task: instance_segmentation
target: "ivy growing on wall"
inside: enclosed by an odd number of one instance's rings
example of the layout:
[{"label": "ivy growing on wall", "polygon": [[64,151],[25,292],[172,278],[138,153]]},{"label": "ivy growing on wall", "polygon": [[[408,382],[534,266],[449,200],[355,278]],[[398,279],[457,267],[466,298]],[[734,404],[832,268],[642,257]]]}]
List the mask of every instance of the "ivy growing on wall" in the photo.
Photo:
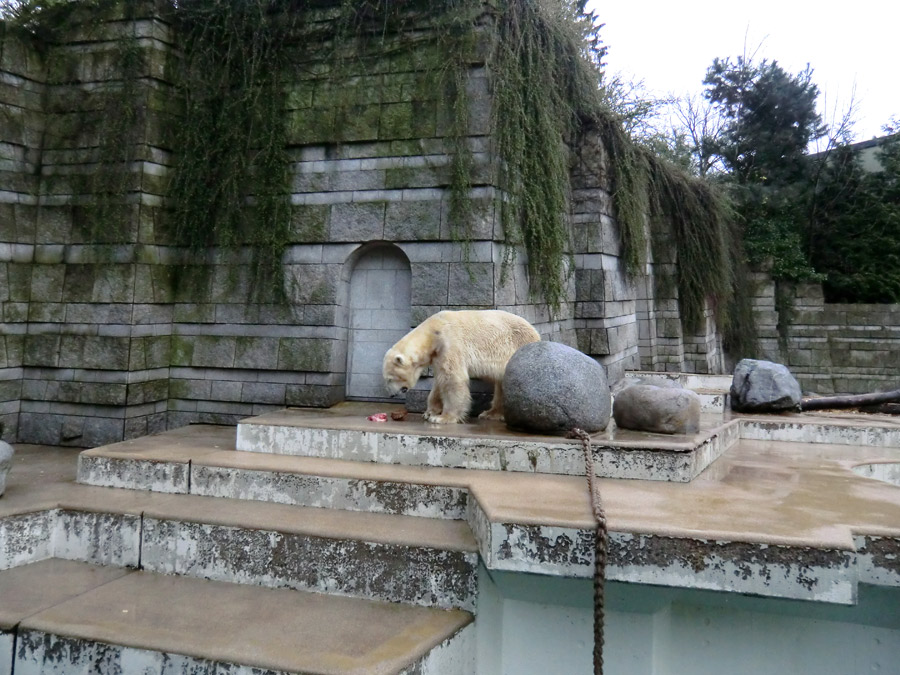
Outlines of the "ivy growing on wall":
[{"label": "ivy growing on wall", "polygon": [[[419,85],[432,94],[439,92],[445,109],[444,142],[451,159],[447,179],[452,230],[466,248],[474,238],[471,192],[477,172],[469,140],[469,78],[472,65],[487,63],[493,90],[491,125],[497,183],[502,186],[501,217],[509,253],[524,247],[533,290],[554,308],[563,301],[573,248],[570,224],[570,153],[583,132],[600,134],[612,171],[613,200],[627,269],[637,274],[646,260],[648,223],[670,228],[680,263],[677,281],[685,326],[694,327],[711,297],[722,317],[730,313],[736,266],[727,204],[709,185],[688,177],[631,142],[614,115],[602,107],[596,25],[581,2],[518,0],[484,3],[477,0],[448,0],[439,4],[420,0],[340,0],[329,4],[307,0],[158,0],[182,50],[170,76],[184,100],[172,133],[175,165],[166,195],[175,241],[199,253],[218,247],[251,252],[252,284],[258,295],[281,286],[280,262],[290,234],[291,166],[287,96],[301,68],[313,70],[318,84],[334,90],[336,111],[327,124],[316,122],[333,144],[341,144],[355,113],[347,84],[380,59],[406,59],[420,72]],[[104,140],[97,149],[99,168],[84,189],[94,195],[95,222],[112,226],[131,189],[127,167],[135,160],[132,133],[142,126],[148,103],[135,85],[145,66],[138,36],[124,34],[117,39],[119,83],[103,105]],[[104,6],[145,7],[143,0],[92,0],[31,3],[24,1],[12,17],[30,33],[52,42],[52,28],[62,30],[72,9]]]}]

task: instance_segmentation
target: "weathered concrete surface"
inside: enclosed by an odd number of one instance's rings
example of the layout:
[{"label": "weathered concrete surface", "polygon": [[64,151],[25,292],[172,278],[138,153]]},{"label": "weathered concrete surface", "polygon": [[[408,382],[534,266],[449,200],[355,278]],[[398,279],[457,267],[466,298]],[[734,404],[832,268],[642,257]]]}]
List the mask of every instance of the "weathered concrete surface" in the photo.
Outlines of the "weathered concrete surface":
[{"label": "weathered concrete surface", "polygon": [[130,570],[120,567],[101,566],[54,558],[2,571],[0,575],[0,630],[11,630],[24,619],[41,611],[82,594],[129,573]]},{"label": "weathered concrete surface", "polygon": [[855,415],[845,412],[820,412],[814,415],[797,413],[774,416],[741,416],[741,438],[745,439],[765,441],[779,441],[808,444],[837,444],[877,448],[900,448],[900,421],[888,415]]},{"label": "weathered concrete surface", "polygon": [[[624,582],[745,593],[769,597],[786,598],[845,604],[854,604],[858,582],[863,581],[857,574],[855,557],[851,551],[668,537],[611,532],[608,541],[607,579]],[[488,568],[507,571],[552,574],[559,576],[592,578],[594,573],[594,546],[595,530],[544,526],[490,523],[488,544],[482,549]]]},{"label": "weathered concrete surface", "polygon": [[440,550],[412,545],[394,545],[337,537],[318,537],[294,533],[167,520],[145,517],[141,563],[144,569],[155,572],[191,576],[237,583],[290,588],[443,608],[475,609],[477,553],[473,552]]},{"label": "weathered concrete surface", "polygon": [[7,516],[0,518],[0,570],[14,567],[45,559],[52,555],[56,515],[56,510],[42,510],[33,512]]},{"label": "weathered concrete surface", "polygon": [[[503,423],[481,420],[474,424],[454,425],[453,429],[438,429],[412,414],[403,422],[368,423],[359,406],[337,406],[328,412],[285,410],[245,420],[239,423],[236,448],[244,451],[395,464],[551,474],[584,475],[585,469],[581,444],[576,440],[511,431]],[[596,474],[605,477],[685,482],[694,478],[738,439],[737,423],[722,420],[721,416],[703,417],[701,431],[696,434],[669,436],[624,430],[610,429],[593,435]]]},{"label": "weathered concrete surface", "polygon": [[[737,436],[745,426],[754,434],[765,424],[775,432],[806,433],[804,427],[831,429],[841,438],[867,438],[878,445],[819,444],[741,440],[689,484],[601,479],[599,483],[614,544],[625,562],[610,571],[632,582],[740,591],[748,593],[847,602],[857,582],[896,585],[896,546],[900,539],[900,489],[888,483],[857,475],[852,468],[862,464],[900,461],[900,447],[886,446],[899,426],[883,418],[865,418],[868,428],[855,416],[819,415],[774,417],[738,417],[731,428]],[[489,566],[563,576],[583,576],[590,567],[589,545],[594,525],[583,477],[575,476],[403,466],[218,450],[210,454],[198,443],[205,467],[221,466],[256,471],[295,472],[350,480],[402,482],[449,486],[468,493],[466,512],[471,541]],[[402,534],[388,524],[400,522],[382,514],[354,514],[311,508],[301,514],[296,506],[144,493],[69,485],[66,492],[48,493],[69,506],[136,513],[163,520],[185,520],[217,526],[294,533],[309,537],[336,537],[395,544],[399,541],[420,545],[437,540],[433,522],[419,518],[406,518]],[[15,483],[1,507],[27,508]],[[47,503],[50,497],[39,492],[31,497]],[[695,562],[705,555],[709,560],[704,568]],[[356,515],[381,516],[356,520]],[[7,509],[0,514],[22,516]]]},{"label": "weathered concrete surface", "polygon": [[[406,607],[364,600],[134,572],[22,620],[16,659],[16,673],[44,673],[97,672],[97,665],[105,672],[161,672],[162,663],[186,668],[185,672],[202,667],[241,673],[273,672],[318,673],[413,673],[435,646],[449,652],[456,649],[451,639],[471,621],[471,615],[461,611]],[[439,662],[466,664],[465,654],[444,654]],[[447,671],[451,675],[462,675],[473,671],[461,668]],[[251,621],[248,617],[266,615],[267,621]],[[467,647],[465,636],[457,648]]]},{"label": "weathered concrete surface", "polygon": [[314,475],[284,471],[251,470],[226,466],[205,465],[193,463],[190,470],[191,494],[228,498],[254,500],[314,507],[407,515],[434,518],[461,519],[465,517],[467,494],[466,490],[453,486],[423,485],[395,480],[360,479]]}]

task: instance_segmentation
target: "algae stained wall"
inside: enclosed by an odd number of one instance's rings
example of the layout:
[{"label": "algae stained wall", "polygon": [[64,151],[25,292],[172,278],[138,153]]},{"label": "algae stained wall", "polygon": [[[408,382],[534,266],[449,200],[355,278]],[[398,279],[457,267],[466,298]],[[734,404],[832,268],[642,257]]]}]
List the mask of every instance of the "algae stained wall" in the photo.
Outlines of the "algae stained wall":
[{"label": "algae stained wall", "polygon": [[[184,115],[182,92],[175,86],[180,46],[165,13],[151,3],[137,3],[137,14],[73,24],[52,44],[36,45],[6,37],[3,43],[0,145],[4,154],[0,206],[0,346],[0,414],[7,425],[6,437],[18,441],[91,446],[194,422],[227,423],[285,405],[329,405],[344,399],[348,348],[353,329],[348,313],[350,281],[357,261],[375,246],[396,247],[410,263],[411,325],[444,308],[503,308],[532,320],[544,338],[576,345],[605,364],[612,380],[648,361],[661,368],[691,369],[689,338],[673,335],[673,360],[648,340],[639,347],[639,325],[678,323],[677,307],[669,302],[665,315],[654,316],[656,290],[623,272],[602,143],[586,146],[590,161],[573,168],[572,221],[575,269],[556,314],[532,293],[522,252],[509,264],[500,214],[504,197],[493,152],[490,47],[495,34],[489,13],[478,21],[478,39],[465,56],[468,121],[461,140],[471,152],[471,215],[465,244],[450,216],[454,132],[448,93],[436,85],[427,54],[389,49],[357,59],[333,78],[333,60],[314,51],[292,71],[286,106],[291,218],[281,272],[286,301],[262,300],[249,289],[250,254],[246,248],[185,250],[167,227],[167,189],[179,157],[175,131]],[[122,34],[140,55],[130,94],[141,112],[125,132],[110,122],[107,94],[124,86]],[[118,152],[116,194],[102,206],[97,182],[107,152]]]}]

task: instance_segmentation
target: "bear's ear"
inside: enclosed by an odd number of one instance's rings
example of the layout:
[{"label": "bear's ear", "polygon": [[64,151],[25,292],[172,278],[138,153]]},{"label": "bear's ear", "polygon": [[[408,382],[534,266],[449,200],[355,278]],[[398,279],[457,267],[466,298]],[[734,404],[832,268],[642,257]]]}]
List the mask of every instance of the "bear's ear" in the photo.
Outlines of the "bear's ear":
[{"label": "bear's ear", "polygon": [[396,365],[403,365],[404,361],[403,356],[399,354],[395,356],[394,361]]}]

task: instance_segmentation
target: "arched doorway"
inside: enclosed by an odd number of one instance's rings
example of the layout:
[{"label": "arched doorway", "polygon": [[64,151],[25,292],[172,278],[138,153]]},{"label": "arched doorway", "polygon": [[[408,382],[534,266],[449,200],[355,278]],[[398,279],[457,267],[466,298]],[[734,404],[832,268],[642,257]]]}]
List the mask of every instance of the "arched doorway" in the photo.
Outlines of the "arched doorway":
[{"label": "arched doorway", "polygon": [[377,245],[361,254],[351,272],[349,288],[349,338],[347,362],[346,395],[348,399],[367,400],[387,398],[381,375],[383,355],[392,345],[410,330],[411,314],[411,270],[408,258],[398,247],[391,245]]}]

